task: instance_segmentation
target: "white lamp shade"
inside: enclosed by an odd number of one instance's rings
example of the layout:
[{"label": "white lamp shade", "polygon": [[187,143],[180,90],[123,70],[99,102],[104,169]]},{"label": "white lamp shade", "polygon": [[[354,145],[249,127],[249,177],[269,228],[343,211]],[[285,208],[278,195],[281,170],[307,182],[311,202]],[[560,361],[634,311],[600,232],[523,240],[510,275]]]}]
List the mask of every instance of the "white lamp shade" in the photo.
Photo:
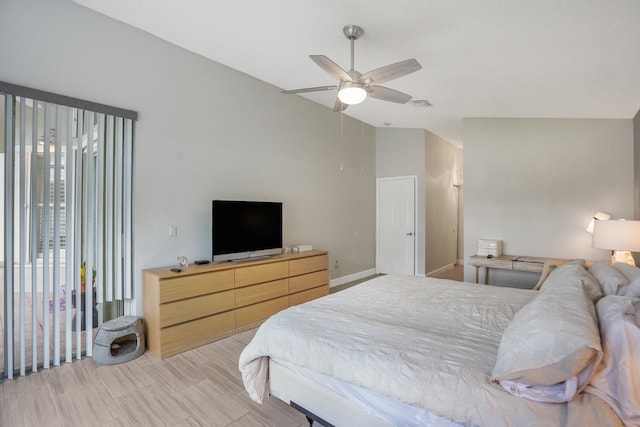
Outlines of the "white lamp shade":
[{"label": "white lamp shade", "polygon": [[593,234],[594,229],[594,225],[597,220],[608,220],[610,219],[610,215],[602,212],[596,212],[596,213],[591,220],[587,228],[586,227],[586,231]]},{"label": "white lamp shade", "polygon": [[340,89],[338,93],[338,97],[341,102],[345,104],[351,105],[358,104],[362,102],[366,99],[367,93],[365,89],[360,85],[356,83],[347,83]]},{"label": "white lamp shade", "polygon": [[607,249],[615,251],[625,251],[640,252],[640,221],[610,220],[603,220],[599,221],[595,221],[592,242],[592,248]]}]

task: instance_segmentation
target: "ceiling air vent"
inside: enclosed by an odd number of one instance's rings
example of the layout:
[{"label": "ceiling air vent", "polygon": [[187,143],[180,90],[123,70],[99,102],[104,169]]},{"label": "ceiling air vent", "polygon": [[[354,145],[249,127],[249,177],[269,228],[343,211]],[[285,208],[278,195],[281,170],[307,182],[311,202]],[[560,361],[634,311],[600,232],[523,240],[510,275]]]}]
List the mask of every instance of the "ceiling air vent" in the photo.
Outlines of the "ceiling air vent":
[{"label": "ceiling air vent", "polygon": [[419,99],[421,100],[415,99],[408,102],[415,107],[419,108],[426,107],[431,107],[432,105],[428,100],[424,99]]}]

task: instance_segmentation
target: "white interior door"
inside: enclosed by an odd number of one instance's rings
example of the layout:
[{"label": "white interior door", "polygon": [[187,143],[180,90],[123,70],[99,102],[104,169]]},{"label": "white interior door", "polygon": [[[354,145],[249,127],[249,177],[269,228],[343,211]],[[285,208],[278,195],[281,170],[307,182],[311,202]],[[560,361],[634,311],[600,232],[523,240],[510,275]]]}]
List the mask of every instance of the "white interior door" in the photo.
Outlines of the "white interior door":
[{"label": "white interior door", "polygon": [[415,274],[416,232],[416,177],[399,177],[397,178],[381,178],[377,180],[377,231],[376,235],[377,245],[377,272],[385,274]]}]

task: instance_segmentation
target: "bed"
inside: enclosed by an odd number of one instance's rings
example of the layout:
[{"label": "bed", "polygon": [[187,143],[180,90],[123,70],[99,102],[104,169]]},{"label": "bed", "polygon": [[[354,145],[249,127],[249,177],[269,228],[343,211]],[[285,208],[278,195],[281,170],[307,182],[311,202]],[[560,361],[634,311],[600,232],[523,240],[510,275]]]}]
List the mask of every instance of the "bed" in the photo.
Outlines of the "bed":
[{"label": "bed", "polygon": [[[637,377],[639,371],[619,373],[621,363],[604,348],[594,302],[616,299],[622,321],[631,323],[632,338],[626,338],[625,357],[636,357],[636,323],[630,322],[628,312],[640,307],[634,296],[614,295],[604,298],[603,287],[583,265],[571,263],[554,270],[539,291],[481,285],[422,277],[387,275],[276,314],[263,323],[240,356],[239,365],[248,394],[258,403],[272,395],[299,409],[312,424],[314,419],[324,426],[389,426],[481,426],[597,425],[605,426],[640,425],[639,397],[619,396],[638,389],[637,379],[613,388],[610,377]],[[619,336],[620,320],[615,320],[610,328]],[[625,278],[627,292],[631,283]]]}]

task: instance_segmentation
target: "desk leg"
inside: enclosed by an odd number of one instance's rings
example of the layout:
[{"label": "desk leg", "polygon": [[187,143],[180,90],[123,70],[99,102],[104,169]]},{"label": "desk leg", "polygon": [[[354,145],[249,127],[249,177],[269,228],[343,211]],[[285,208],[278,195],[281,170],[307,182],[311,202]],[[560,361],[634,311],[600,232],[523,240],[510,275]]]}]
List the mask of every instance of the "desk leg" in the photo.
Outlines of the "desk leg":
[{"label": "desk leg", "polygon": [[489,280],[489,267],[487,266],[485,266],[485,273],[484,284],[487,285]]},{"label": "desk leg", "polygon": [[479,266],[477,265],[475,265],[475,283],[478,284],[479,282]]}]

